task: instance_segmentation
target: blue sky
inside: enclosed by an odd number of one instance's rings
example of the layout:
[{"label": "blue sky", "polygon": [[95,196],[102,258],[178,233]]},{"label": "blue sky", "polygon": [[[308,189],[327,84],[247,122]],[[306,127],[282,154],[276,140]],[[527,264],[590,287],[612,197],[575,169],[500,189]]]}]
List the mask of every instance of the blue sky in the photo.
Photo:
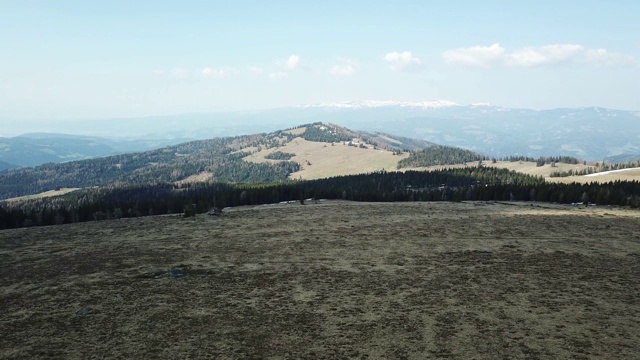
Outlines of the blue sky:
[{"label": "blue sky", "polygon": [[56,1],[0,0],[0,122],[18,119],[75,119],[155,115],[194,112],[260,109],[302,104],[365,100],[423,101],[444,99],[463,104],[483,102],[508,107],[544,108],[594,106],[640,110],[640,6],[638,1],[274,1]]}]

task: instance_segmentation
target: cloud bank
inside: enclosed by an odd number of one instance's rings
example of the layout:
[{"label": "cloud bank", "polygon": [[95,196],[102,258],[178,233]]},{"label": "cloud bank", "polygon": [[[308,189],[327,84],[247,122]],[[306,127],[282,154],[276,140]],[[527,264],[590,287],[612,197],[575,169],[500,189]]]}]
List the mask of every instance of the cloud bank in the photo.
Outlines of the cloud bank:
[{"label": "cloud bank", "polygon": [[451,65],[480,68],[507,67],[531,67],[564,63],[572,61],[600,66],[632,65],[637,62],[631,57],[609,52],[604,49],[588,49],[579,44],[554,44],[536,47],[526,47],[512,51],[509,51],[498,43],[488,46],[475,46],[445,51],[442,55],[444,62]]}]

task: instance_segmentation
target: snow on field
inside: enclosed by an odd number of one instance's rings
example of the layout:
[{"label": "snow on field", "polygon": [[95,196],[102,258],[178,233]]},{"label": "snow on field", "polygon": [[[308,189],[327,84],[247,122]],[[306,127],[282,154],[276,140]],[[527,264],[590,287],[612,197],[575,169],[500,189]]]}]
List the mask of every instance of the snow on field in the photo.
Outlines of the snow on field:
[{"label": "snow on field", "polygon": [[637,168],[628,168],[624,169],[614,170],[603,172],[596,173],[585,175],[585,177],[588,177],[605,175],[613,173],[617,173],[622,172],[636,170],[640,170],[640,168],[636,167]]}]

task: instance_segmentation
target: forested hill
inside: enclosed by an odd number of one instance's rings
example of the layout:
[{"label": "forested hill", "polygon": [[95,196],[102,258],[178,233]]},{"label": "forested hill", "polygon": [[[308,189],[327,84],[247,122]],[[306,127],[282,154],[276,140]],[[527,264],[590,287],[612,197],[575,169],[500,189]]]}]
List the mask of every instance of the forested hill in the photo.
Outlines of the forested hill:
[{"label": "forested hill", "polygon": [[399,161],[397,168],[420,167],[427,167],[437,165],[449,165],[460,164],[475,161],[485,160],[487,158],[480,154],[468,150],[455,147],[438,145],[436,145],[415,151],[413,151],[409,157]]},{"label": "forested hill", "polygon": [[61,164],[51,163],[32,168],[24,168],[0,172],[0,198],[8,198],[30,194],[34,194],[59,188],[77,188],[99,186],[140,185],[180,181],[190,176],[206,172],[214,175],[216,180],[223,182],[269,182],[285,180],[290,173],[298,169],[298,164],[291,162],[282,162],[267,164],[249,163],[241,159],[248,154],[238,150],[265,142],[267,138],[264,134],[256,135],[195,141],[151,151],[70,162]]},{"label": "forested hill", "polygon": [[354,141],[382,149],[393,151],[409,151],[421,149],[434,145],[434,144],[428,141],[409,138],[380,132],[360,131],[354,131],[335,124],[324,124],[319,122],[316,123],[304,125],[278,133],[294,133],[299,132],[304,129],[300,136],[305,140],[317,142],[327,142],[331,143],[338,142],[349,142]]},{"label": "forested hill", "polygon": [[[117,187],[167,183],[210,181],[234,183],[268,183],[285,181],[303,166],[312,166],[309,162],[302,164],[291,158],[297,154],[291,154],[279,158],[269,153],[299,139],[328,146],[342,144],[341,151],[347,159],[357,146],[359,152],[371,155],[366,159],[375,163],[367,168],[377,170],[376,158],[397,154],[430,146],[429,142],[404,138],[376,132],[357,132],[333,124],[313,123],[285,130],[268,133],[194,141],[150,151],[61,163],[51,163],[31,168],[12,169],[0,172],[0,200],[64,188]],[[248,161],[247,156],[269,149],[258,161]],[[350,166],[357,170],[358,166],[366,164],[357,157]],[[395,157],[393,167],[401,157]],[[327,164],[332,165],[329,158]]]}]

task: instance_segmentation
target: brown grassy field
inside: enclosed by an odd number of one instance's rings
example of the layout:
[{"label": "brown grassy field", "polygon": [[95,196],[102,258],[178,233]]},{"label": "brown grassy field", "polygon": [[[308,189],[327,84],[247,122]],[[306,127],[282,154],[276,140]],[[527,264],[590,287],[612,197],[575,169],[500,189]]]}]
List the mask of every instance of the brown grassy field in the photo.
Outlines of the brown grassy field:
[{"label": "brown grassy field", "polygon": [[[397,156],[388,151],[360,148],[347,146],[337,143],[334,147],[327,143],[307,141],[301,138],[296,138],[279,148],[263,149],[258,152],[256,147],[242,150],[255,152],[243,159],[247,161],[256,162],[268,162],[273,160],[264,159],[266,155],[276,151],[288,152],[297,155],[291,159],[299,163],[303,169],[290,175],[290,179],[316,179],[342,175],[360,174],[382,170],[395,171],[400,160],[409,157],[407,153]],[[517,162],[501,161],[494,163],[490,161],[483,161],[483,166],[503,168],[527,174],[544,177],[547,181],[566,183],[576,182],[581,183],[620,181],[640,181],[640,170],[632,170],[595,176],[550,177],[551,173],[558,171],[580,171],[593,165],[557,163],[554,168],[549,164],[538,167],[535,162],[521,161]],[[410,168],[404,170],[435,170],[449,168],[476,167],[479,162],[470,162],[466,164]]]},{"label": "brown grassy field", "polygon": [[574,176],[568,177],[547,179],[552,181],[568,183],[573,182],[585,183],[596,182],[603,183],[619,181],[640,181],[640,169],[636,168],[632,169],[625,169],[622,171],[605,172],[583,176]]},{"label": "brown grassy field", "polygon": [[[571,170],[578,171],[589,168],[591,165],[557,163],[555,168],[548,164],[538,167],[535,162],[527,162],[523,161],[519,162],[498,161],[494,164],[489,161],[483,161],[483,166],[502,168],[531,175],[544,177],[546,181],[550,182],[567,183],[577,182],[578,183],[587,183],[598,182],[603,183],[620,180],[621,181],[640,181],[640,169],[627,169],[626,171],[616,172],[601,175],[560,177],[550,177],[551,173],[558,171],[566,171]],[[425,168],[411,168],[414,170],[434,170],[451,168],[474,167],[478,165],[478,161],[465,164],[440,166],[433,166]]]},{"label": "brown grassy field", "polygon": [[2,201],[18,201],[36,199],[40,198],[53,197],[63,195],[81,189],[79,188],[60,188],[62,189],[48,191],[37,194],[18,197],[7,199]]},{"label": "brown grassy field", "polygon": [[0,231],[0,335],[0,359],[70,358],[220,359],[257,358],[284,359],[414,359],[437,358],[464,359],[636,359],[640,351],[640,212],[606,207],[581,208],[529,203],[377,203],[321,202],[316,204],[246,207],[227,210],[219,217],[150,217],[48,227]]},{"label": "brown grassy field", "polygon": [[396,155],[389,151],[370,148],[364,149],[337,143],[333,146],[329,143],[307,141],[301,138],[296,138],[279,148],[264,149],[246,157],[245,161],[260,162],[273,161],[263,158],[274,150],[296,154],[291,160],[300,164],[302,169],[290,175],[290,179],[316,179],[342,175],[360,174],[382,170],[395,171],[398,161],[409,156],[408,154]]}]

